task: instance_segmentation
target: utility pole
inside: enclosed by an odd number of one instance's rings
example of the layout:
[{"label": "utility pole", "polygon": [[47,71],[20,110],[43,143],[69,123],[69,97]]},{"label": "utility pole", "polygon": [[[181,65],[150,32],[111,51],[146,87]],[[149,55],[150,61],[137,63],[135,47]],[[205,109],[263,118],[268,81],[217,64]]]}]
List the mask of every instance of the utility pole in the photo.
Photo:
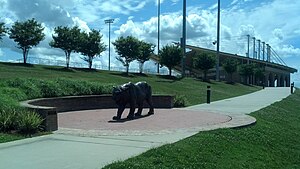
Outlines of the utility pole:
[{"label": "utility pole", "polygon": [[[159,58],[160,43],[160,0],[158,0],[158,35],[157,50],[157,55]],[[161,73],[159,71],[160,66],[158,61],[157,64],[157,74]]]},{"label": "utility pole", "polygon": [[219,69],[220,63],[220,0],[218,0],[218,9],[217,24],[217,52],[216,56],[217,54],[216,69],[216,81],[220,81],[220,69],[219,71],[220,67]]},{"label": "utility pole", "polygon": [[185,77],[185,59],[186,55],[185,57],[186,51],[186,0],[183,0],[183,23],[182,38],[183,38],[182,43],[183,56],[182,61],[182,77]]},{"label": "utility pole", "polygon": [[110,72],[110,62],[111,58],[110,53],[110,37],[111,25],[114,21],[114,19],[107,19],[106,21],[105,19],[105,24],[108,24],[109,26],[109,58],[108,69]]}]

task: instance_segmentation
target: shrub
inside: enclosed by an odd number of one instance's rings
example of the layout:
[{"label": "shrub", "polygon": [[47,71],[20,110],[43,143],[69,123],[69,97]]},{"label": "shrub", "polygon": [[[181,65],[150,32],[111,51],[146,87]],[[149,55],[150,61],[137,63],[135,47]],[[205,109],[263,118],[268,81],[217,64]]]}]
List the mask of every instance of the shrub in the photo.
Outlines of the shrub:
[{"label": "shrub", "polygon": [[42,97],[56,97],[64,95],[62,94],[64,93],[60,90],[62,90],[58,83],[53,81],[49,81],[41,80],[39,84],[37,84],[38,88],[40,88],[41,93]]},{"label": "shrub", "polygon": [[16,128],[16,123],[15,125],[16,118],[16,114],[15,110],[1,110],[0,113],[0,131],[3,132],[7,132],[12,130]]},{"label": "shrub", "polygon": [[26,94],[28,99],[39,98],[42,96],[41,93],[40,88],[37,87],[37,84],[41,83],[40,82],[39,80],[31,79],[25,79],[15,78],[17,79],[9,80],[6,82],[9,87],[19,88],[22,91]]},{"label": "shrub", "polygon": [[93,82],[91,84],[91,88],[92,94],[96,95],[105,94],[110,94],[112,91],[112,89],[114,85],[112,84],[108,84],[104,85],[99,83]]},{"label": "shrub", "polygon": [[18,114],[17,119],[17,123],[18,129],[21,133],[28,134],[33,134],[40,130],[41,129],[41,125],[43,120],[38,114],[34,112],[25,111]]},{"label": "shrub", "polygon": [[186,97],[182,95],[175,95],[174,100],[174,107],[185,107],[186,106],[188,102]]},{"label": "shrub", "polygon": [[3,87],[1,88],[0,86],[0,95],[5,95],[15,100],[20,101],[26,100],[27,98],[26,94],[24,92],[17,88],[7,87]]},{"label": "shrub", "polygon": [[58,79],[54,81],[60,86],[62,93],[63,96],[77,95],[92,94],[91,90],[89,88],[89,84],[87,82],[83,81],[76,80],[64,79]]},{"label": "shrub", "polygon": [[0,110],[10,110],[16,107],[19,107],[19,105],[18,101],[12,98],[11,97],[4,94],[0,93]]}]

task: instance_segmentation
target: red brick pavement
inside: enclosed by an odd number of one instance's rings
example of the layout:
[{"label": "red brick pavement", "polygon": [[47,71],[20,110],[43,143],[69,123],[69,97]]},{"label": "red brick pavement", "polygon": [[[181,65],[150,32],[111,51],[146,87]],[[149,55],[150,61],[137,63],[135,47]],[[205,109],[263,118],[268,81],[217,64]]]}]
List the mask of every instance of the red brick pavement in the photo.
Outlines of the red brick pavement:
[{"label": "red brick pavement", "polygon": [[[178,109],[155,109],[155,114],[150,116],[129,121],[121,122],[110,122],[112,118],[116,113],[116,109],[98,109],[96,110],[91,110],[79,111],[60,113],[58,116],[59,127],[62,128],[80,129],[87,130],[114,130],[118,131],[127,130],[136,130],[141,131],[148,130],[154,131],[167,130],[192,128],[218,124],[228,122],[231,118],[225,115],[223,115],[212,113],[195,111]],[[125,118],[128,113],[128,108],[124,112],[122,117]],[[143,110],[143,114],[147,113],[148,109]]]}]

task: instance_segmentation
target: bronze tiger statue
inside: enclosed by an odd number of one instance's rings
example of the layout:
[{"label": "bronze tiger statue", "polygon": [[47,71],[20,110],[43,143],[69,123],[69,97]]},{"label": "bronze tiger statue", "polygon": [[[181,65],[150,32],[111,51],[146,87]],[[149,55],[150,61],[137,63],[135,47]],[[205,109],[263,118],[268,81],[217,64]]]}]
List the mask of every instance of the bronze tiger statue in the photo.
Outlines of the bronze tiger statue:
[{"label": "bronze tiger statue", "polygon": [[[150,85],[145,82],[139,82],[135,84],[134,84],[130,82],[120,86],[114,87],[113,86],[112,97],[114,101],[115,101],[118,106],[118,108],[117,115],[113,117],[113,120],[120,120],[123,112],[124,111],[127,104],[129,104],[130,108],[130,109],[129,113],[127,117],[128,119],[132,119],[136,116],[141,116],[141,115],[143,108],[143,104],[146,100],[150,107],[149,110],[148,115],[150,115],[154,114],[154,110],[152,100],[152,90]],[[138,108],[138,112],[134,114],[136,106],[137,104]]]}]

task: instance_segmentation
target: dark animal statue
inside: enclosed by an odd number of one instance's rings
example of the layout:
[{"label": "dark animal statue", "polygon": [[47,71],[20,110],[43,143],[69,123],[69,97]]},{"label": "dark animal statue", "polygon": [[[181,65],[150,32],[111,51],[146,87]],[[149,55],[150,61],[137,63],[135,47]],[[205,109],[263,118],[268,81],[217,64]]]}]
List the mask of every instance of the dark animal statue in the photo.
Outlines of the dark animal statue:
[{"label": "dark animal statue", "polygon": [[[117,120],[121,119],[122,114],[125,109],[126,105],[129,104],[130,108],[130,109],[129,113],[127,117],[129,119],[133,119],[135,115],[136,116],[141,116],[141,115],[143,108],[143,104],[146,100],[150,107],[148,114],[149,115],[154,114],[154,110],[152,102],[152,90],[150,85],[149,85],[145,82],[139,82],[135,84],[134,84],[130,82],[117,87],[114,87],[112,93],[112,97],[115,101],[118,106],[117,116],[113,116],[113,120]],[[136,114],[134,114],[136,106],[137,105],[138,106],[138,110]]]}]

